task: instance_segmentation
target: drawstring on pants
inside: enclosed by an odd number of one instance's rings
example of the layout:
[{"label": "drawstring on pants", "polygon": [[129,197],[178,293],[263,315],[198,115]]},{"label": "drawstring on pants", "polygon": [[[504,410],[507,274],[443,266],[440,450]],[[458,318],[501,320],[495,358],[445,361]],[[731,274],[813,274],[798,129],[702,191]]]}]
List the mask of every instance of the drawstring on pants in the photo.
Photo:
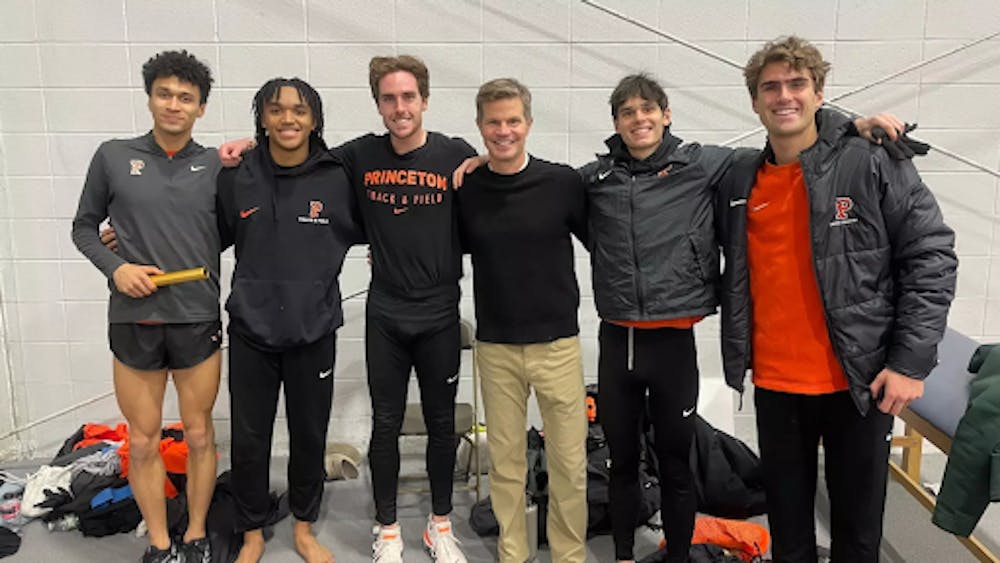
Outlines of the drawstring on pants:
[{"label": "drawstring on pants", "polygon": [[633,371],[634,363],[634,327],[628,327],[627,340],[627,368],[629,371]]}]

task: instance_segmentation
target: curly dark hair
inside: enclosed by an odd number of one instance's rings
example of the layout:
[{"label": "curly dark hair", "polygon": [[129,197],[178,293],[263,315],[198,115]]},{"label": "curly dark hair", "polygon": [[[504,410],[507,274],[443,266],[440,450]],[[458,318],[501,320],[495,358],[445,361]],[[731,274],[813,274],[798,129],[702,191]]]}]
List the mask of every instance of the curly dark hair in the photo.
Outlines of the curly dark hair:
[{"label": "curly dark hair", "polygon": [[308,83],[296,77],[290,78],[277,77],[266,82],[253,97],[252,110],[255,124],[256,138],[258,145],[265,146],[266,140],[266,133],[261,121],[266,104],[278,98],[282,87],[290,87],[296,89],[301,99],[312,111],[314,122],[314,128],[310,135],[311,140],[322,147],[326,146],[322,138],[324,123],[322,101],[317,91]]},{"label": "curly dark hair", "polygon": [[146,94],[150,96],[153,83],[156,79],[174,76],[181,81],[190,83],[198,87],[200,92],[200,104],[206,104],[213,80],[211,71],[207,65],[185,50],[180,51],[164,51],[153,56],[142,66],[142,72]]}]

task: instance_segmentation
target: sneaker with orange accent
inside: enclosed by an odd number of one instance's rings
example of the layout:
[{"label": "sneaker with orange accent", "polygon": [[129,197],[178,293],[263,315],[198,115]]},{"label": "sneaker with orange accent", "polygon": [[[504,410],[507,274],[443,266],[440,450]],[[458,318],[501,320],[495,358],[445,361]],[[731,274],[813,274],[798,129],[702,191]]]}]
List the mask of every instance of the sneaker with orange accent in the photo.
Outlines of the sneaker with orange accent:
[{"label": "sneaker with orange accent", "polygon": [[377,527],[376,538],[372,545],[372,558],[373,563],[403,563],[402,559],[403,543],[400,534],[400,527],[398,525],[388,528],[383,526]]},{"label": "sneaker with orange accent", "polygon": [[430,515],[423,536],[423,542],[425,549],[433,561],[440,563],[468,563],[459,547],[460,542],[453,534],[451,521],[447,520],[436,522]]}]

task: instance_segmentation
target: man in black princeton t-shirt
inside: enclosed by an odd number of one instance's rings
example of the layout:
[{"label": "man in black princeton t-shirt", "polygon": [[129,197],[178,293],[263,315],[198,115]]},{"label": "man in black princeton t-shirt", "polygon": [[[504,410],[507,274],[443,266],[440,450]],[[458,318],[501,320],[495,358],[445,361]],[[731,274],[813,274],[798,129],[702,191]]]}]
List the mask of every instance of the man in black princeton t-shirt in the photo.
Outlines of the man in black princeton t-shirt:
[{"label": "man in black princeton t-shirt", "polygon": [[402,423],[411,368],[416,370],[428,440],[426,460],[432,495],[432,511],[423,534],[423,544],[436,562],[465,563],[449,524],[455,453],[454,406],[458,380],[460,345],[458,302],[460,295],[458,280],[463,275],[450,173],[476,151],[465,141],[424,130],[421,123],[429,95],[428,70],[420,60],[405,55],[396,57],[374,57],[370,64],[371,91],[389,134],[363,136],[338,148],[358,197],[372,258],[372,277],[366,310],[366,357],[373,418],[369,455],[379,533],[373,546],[373,561],[385,563],[401,562],[402,543],[396,512],[396,501],[400,460],[398,438]]}]

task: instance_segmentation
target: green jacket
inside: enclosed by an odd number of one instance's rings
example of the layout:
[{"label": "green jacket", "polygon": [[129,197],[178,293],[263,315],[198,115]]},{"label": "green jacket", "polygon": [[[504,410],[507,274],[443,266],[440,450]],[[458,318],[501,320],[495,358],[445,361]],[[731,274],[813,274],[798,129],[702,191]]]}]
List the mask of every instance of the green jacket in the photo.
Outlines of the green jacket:
[{"label": "green jacket", "polygon": [[990,501],[1000,501],[1000,345],[985,345],[979,347],[970,362],[969,371],[978,375],[970,382],[968,407],[956,430],[942,485],[933,516],[933,522],[943,529],[959,536],[967,536],[971,534]]}]

